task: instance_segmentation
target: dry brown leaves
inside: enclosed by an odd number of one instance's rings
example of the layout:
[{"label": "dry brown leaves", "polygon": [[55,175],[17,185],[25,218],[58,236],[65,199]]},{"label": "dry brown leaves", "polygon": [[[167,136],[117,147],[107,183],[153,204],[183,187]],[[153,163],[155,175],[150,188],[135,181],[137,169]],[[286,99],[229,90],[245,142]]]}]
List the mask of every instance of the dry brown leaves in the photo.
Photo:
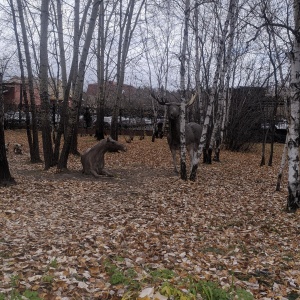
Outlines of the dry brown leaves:
[{"label": "dry brown leaves", "polygon": [[[0,189],[0,292],[8,292],[11,287],[11,275],[19,276],[18,288],[36,290],[43,299],[93,299],[118,298],[127,288],[109,284],[103,263],[107,258],[120,257],[125,259],[119,266],[134,268],[142,278],[148,268],[166,268],[174,270],[182,278],[189,275],[217,282],[223,286],[237,285],[252,292],[256,299],[281,299],[293,291],[299,291],[300,281],[300,264],[299,243],[300,223],[299,212],[288,215],[285,211],[287,191],[285,181],[281,192],[275,192],[276,179],[282,146],[277,144],[273,167],[259,167],[260,157],[259,150],[244,154],[222,151],[221,162],[199,166],[197,182],[183,182],[174,174],[166,139],[158,140],[153,144],[148,136],[144,141],[136,138],[128,145],[128,153],[106,155],[106,167],[115,174],[115,178],[95,178],[81,175],[80,157],[70,156],[68,173],[56,174],[55,169],[44,171],[42,164],[33,165],[29,163],[28,147],[24,148],[24,155],[14,155],[10,150],[9,157],[10,170],[18,185]],[[26,144],[25,132],[6,131],[6,142]],[[95,143],[94,137],[79,137],[79,150],[83,151]],[[50,276],[51,281],[44,276]]]}]

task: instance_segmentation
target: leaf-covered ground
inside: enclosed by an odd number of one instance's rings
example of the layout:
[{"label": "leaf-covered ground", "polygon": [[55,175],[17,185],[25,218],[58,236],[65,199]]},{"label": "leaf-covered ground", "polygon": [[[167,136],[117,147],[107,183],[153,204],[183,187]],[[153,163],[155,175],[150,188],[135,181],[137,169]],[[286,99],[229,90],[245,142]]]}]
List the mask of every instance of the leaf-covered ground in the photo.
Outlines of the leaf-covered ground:
[{"label": "leaf-covered ground", "polygon": [[[183,279],[192,277],[216,282],[225,288],[233,285],[250,291],[256,299],[296,299],[300,284],[300,254],[299,249],[300,213],[289,214],[285,211],[287,191],[286,177],[283,180],[282,191],[275,192],[276,181],[282,146],[277,144],[273,167],[260,167],[260,149],[247,153],[234,153],[225,151],[221,152],[221,162],[210,165],[199,165],[197,182],[182,182],[174,173],[166,139],[157,140],[153,144],[149,136],[140,141],[137,137],[130,144],[126,144],[128,151],[124,153],[106,155],[106,168],[115,174],[114,178],[105,177],[98,179],[81,174],[80,157],[70,156],[68,173],[56,174],[55,169],[44,171],[42,164],[30,164],[25,131],[6,131],[6,142],[10,142],[9,162],[11,172],[17,181],[17,185],[0,189],[0,293],[7,294],[13,289],[37,291],[41,299],[121,299],[128,290],[128,281],[112,282],[108,264],[114,265],[125,274],[130,271],[139,290],[151,286],[156,289],[155,282],[147,280],[153,270],[172,270],[176,275],[171,282],[179,287]],[[83,151],[96,142],[92,136],[79,137],[79,150]],[[13,155],[12,144],[16,142],[24,144],[24,155]],[[118,141],[126,143],[121,135]]]}]

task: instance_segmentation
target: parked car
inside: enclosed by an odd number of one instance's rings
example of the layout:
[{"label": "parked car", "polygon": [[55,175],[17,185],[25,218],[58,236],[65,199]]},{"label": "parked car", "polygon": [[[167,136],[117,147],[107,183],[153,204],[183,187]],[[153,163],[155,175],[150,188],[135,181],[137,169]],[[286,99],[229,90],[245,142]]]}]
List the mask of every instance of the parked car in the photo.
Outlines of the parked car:
[{"label": "parked car", "polygon": [[26,125],[26,115],[24,112],[14,111],[9,111],[5,113],[4,114],[4,127],[5,129],[9,129],[24,128]]},{"label": "parked car", "polygon": [[[112,117],[110,116],[104,116],[104,128],[105,128],[109,129],[111,125]],[[93,115],[92,118],[92,126],[95,127],[96,125],[97,119],[97,115]]]},{"label": "parked car", "polygon": [[283,120],[278,120],[280,121],[276,122],[275,127],[276,129],[281,130],[287,130],[288,128],[288,121],[285,119],[281,119]]},{"label": "parked car", "polygon": [[[275,129],[282,130],[287,130],[288,128],[288,121],[286,119],[282,119],[275,122]],[[271,127],[271,126],[270,122],[264,122],[266,123],[261,123],[261,128],[264,129],[270,129]]]}]

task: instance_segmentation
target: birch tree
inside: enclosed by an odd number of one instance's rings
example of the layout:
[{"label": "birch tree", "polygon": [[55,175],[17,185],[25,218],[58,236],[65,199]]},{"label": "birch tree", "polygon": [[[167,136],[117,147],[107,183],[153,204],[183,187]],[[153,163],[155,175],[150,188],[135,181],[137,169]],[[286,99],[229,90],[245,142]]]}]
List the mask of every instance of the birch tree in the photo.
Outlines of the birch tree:
[{"label": "birch tree", "polygon": [[217,110],[217,114],[211,137],[209,148],[212,149],[215,147],[215,160],[219,161],[220,150],[221,140],[221,126],[223,118],[225,118],[226,105],[226,97],[228,86],[225,86],[226,73],[231,71],[232,54],[232,50],[234,45],[234,38],[238,16],[239,6],[238,8],[239,0],[230,0],[229,7],[227,19],[225,23],[224,35],[226,36],[226,22],[229,22],[228,45],[224,49],[224,57],[222,69],[220,73],[219,85],[218,89]]},{"label": "birch tree", "polygon": [[180,87],[181,91],[180,114],[180,175],[182,180],[187,180],[186,159],[185,127],[186,123],[185,115],[186,113],[186,88],[185,84],[186,68],[186,59],[189,34],[190,9],[190,0],[185,0],[184,17],[184,30],[183,37],[182,48],[180,56]]},{"label": "birch tree", "polygon": [[[288,55],[290,62],[290,104],[288,108],[289,112],[288,117],[289,125],[287,139],[288,173],[288,186],[287,209],[289,211],[294,211],[298,209],[300,205],[299,165],[299,136],[300,114],[300,96],[299,92],[300,84],[300,75],[299,77],[300,69],[300,8],[299,1],[295,0],[293,2],[293,14],[294,28],[289,27],[289,15],[286,16],[286,23],[279,23],[277,18],[274,20],[266,14],[266,10],[269,6],[269,2],[263,6],[262,15],[265,22],[262,26],[269,26],[283,28],[287,29],[287,38],[291,40],[292,48]],[[282,169],[285,159],[283,152],[280,169]],[[279,172],[278,181],[282,178]],[[277,189],[280,187],[277,181]],[[273,30],[272,28],[271,35],[271,39]],[[294,39],[290,38],[290,34]],[[278,59],[275,54],[275,59]]]},{"label": "birch tree", "polygon": [[[222,63],[225,47],[225,40],[227,35],[229,24],[230,19],[232,15],[231,14],[229,9],[224,25],[220,39],[218,43],[218,49],[216,55],[216,67],[213,80],[212,86],[210,90],[209,96],[209,100],[207,108],[206,115],[203,126],[202,134],[199,145],[197,153],[192,164],[192,170],[190,176],[190,180],[195,181],[199,161],[203,150],[207,142],[209,125],[213,110],[213,106],[217,95],[217,90],[221,72],[222,68]],[[229,4],[229,7],[233,4],[231,0]],[[208,155],[211,157],[211,151]]]},{"label": "birch tree", "polygon": [[203,125],[203,121],[204,111],[203,113],[204,107],[204,103],[201,99],[200,94],[201,96],[201,91],[200,70],[201,66],[200,55],[200,44],[199,23],[199,7],[200,3],[199,0],[196,0],[195,3],[194,16],[194,20],[195,24],[194,25],[195,45],[195,78],[196,90],[198,97],[199,117],[199,123]]},{"label": "birch tree", "polygon": [[299,94],[300,86],[300,14],[300,6],[298,0],[294,0],[294,42],[292,51],[290,52],[291,70],[291,83],[290,81],[291,96],[289,124],[288,156],[288,194],[287,207],[288,211],[293,211],[297,210],[300,206],[300,198],[299,171],[299,132],[300,104],[300,92]]}]

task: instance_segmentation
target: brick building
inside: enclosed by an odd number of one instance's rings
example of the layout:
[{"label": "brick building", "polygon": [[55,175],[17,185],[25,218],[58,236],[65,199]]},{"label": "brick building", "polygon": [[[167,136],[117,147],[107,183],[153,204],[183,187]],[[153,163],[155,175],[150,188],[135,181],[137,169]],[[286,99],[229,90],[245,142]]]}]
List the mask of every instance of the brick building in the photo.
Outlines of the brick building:
[{"label": "brick building", "polygon": [[[16,111],[20,109],[23,110],[24,108],[24,100],[23,96],[21,92],[22,88],[22,81],[20,77],[15,76],[11,78],[3,83],[3,88],[4,110],[5,112],[10,111]],[[54,104],[56,106],[60,104],[63,100],[63,94],[60,80],[55,88],[50,82],[49,84],[49,97],[51,108]],[[34,83],[34,91],[35,103],[38,110],[40,108],[41,102],[39,90],[39,83],[37,78]],[[28,79],[25,80],[26,84],[27,96],[29,104],[30,104],[30,100],[28,86]],[[70,100],[71,102],[71,97]]]}]

